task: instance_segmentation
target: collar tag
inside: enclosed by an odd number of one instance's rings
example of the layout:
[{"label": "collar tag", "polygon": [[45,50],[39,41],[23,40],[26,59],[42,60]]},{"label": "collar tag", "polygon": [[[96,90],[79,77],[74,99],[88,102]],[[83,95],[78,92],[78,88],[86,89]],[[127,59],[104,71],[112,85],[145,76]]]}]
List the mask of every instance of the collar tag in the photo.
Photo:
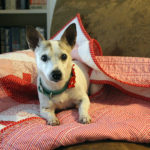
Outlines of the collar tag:
[{"label": "collar tag", "polygon": [[53,97],[53,93],[51,92],[50,91],[49,97],[52,98]]}]

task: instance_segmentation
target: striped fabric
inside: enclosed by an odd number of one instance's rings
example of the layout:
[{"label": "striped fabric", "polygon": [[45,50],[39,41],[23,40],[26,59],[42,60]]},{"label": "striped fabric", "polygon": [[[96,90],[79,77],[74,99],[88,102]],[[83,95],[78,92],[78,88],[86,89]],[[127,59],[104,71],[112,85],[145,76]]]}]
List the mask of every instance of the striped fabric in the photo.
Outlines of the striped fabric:
[{"label": "striped fabric", "polygon": [[[12,150],[16,149],[25,150],[43,150],[55,149],[61,146],[65,146],[84,142],[85,141],[91,141],[108,139],[119,140],[124,140],[132,142],[146,143],[150,143],[150,97],[149,93],[150,59],[148,58],[142,58],[101,56],[102,54],[100,47],[95,40],[91,39],[86,32],[83,27],[80,20],[76,17],[68,23],[76,20],[77,30],[84,33],[80,35],[81,41],[77,37],[77,43],[73,51],[72,56],[78,59],[92,67],[90,75],[91,82],[99,84],[105,84],[99,92],[90,97],[91,105],[89,111],[89,113],[92,119],[92,123],[84,125],[78,122],[78,111],[76,108],[61,111],[56,114],[60,122],[60,126],[51,126],[46,124],[46,120],[40,117],[36,83],[37,72],[34,53],[30,50],[21,51],[10,53],[0,55],[0,149],[7,150]],[[62,32],[58,32],[57,34],[53,39],[58,38]],[[133,78],[134,75],[137,78]]]},{"label": "striped fabric", "polygon": [[58,117],[60,121],[60,125],[52,127],[53,126],[46,125],[46,121],[44,119],[36,117],[32,117],[12,124],[1,130],[1,148],[5,150],[18,149],[35,149],[39,149],[43,150],[54,149],[58,147],[63,146],[79,143],[86,141],[91,141],[105,139],[122,140],[126,140],[131,142],[148,143],[150,142],[150,102],[144,101],[143,100],[134,98],[124,94],[118,90],[114,88],[109,86],[105,86],[99,95],[91,99],[91,106],[89,112],[92,118],[92,124],[85,125],[78,123],[78,113],[76,109],[67,110],[57,113],[57,117]]},{"label": "striped fabric", "polygon": [[129,57],[102,56],[102,49],[98,42],[94,39],[92,39],[86,31],[82,23],[82,21],[80,17],[80,14],[76,14],[78,15],[76,16],[71,20],[59,31],[56,34],[52,39],[56,40],[60,40],[61,37],[65,30],[70,24],[74,23],[76,24],[77,32],[76,44],[75,47],[72,52],[72,58],[80,61],[84,63],[88,66],[89,66],[91,70],[90,77],[91,82],[97,84],[110,84],[118,88],[124,92],[129,94],[138,98],[141,98],[145,100],[150,100],[150,77],[149,79],[150,73],[150,60],[149,58],[145,58]]}]

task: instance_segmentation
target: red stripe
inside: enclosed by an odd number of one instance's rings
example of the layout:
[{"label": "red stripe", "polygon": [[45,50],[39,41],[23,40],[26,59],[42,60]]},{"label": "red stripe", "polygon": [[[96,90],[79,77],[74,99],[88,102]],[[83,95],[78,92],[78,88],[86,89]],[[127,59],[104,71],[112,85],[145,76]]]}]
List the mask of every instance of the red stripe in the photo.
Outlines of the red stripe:
[{"label": "red stripe", "polygon": [[1,126],[2,125],[6,125],[4,126],[14,123],[14,121],[0,121]]},{"label": "red stripe", "polygon": [[10,128],[15,125],[19,124],[23,122],[28,121],[35,119],[41,119],[43,118],[35,117],[30,117],[32,118],[28,118],[17,122],[12,123],[12,124],[6,127],[1,130],[0,131],[2,133],[6,130]]}]

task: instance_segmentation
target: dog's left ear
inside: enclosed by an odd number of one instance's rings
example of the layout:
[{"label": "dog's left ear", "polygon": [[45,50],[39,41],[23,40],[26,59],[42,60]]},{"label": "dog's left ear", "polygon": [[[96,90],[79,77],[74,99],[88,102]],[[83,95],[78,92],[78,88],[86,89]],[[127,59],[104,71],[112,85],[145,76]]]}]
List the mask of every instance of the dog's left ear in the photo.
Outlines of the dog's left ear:
[{"label": "dog's left ear", "polygon": [[32,48],[30,49],[35,50],[36,47],[38,47],[41,41],[46,40],[44,38],[34,27],[30,26],[26,26],[26,36],[27,42],[29,46],[29,48]]},{"label": "dog's left ear", "polygon": [[70,26],[66,29],[61,38],[61,42],[62,40],[64,42],[72,48],[75,46],[77,33],[76,30],[76,24],[74,23],[70,25],[68,25]]}]

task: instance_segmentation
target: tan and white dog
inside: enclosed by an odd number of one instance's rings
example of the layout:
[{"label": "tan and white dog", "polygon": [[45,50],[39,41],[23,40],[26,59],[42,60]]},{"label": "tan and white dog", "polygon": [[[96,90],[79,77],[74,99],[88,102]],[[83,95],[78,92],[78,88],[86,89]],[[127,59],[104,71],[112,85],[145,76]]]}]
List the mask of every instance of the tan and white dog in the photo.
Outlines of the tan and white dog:
[{"label": "tan and white dog", "polygon": [[28,26],[27,29],[27,41],[31,49],[35,51],[36,60],[38,72],[38,77],[37,82],[39,99],[40,103],[40,115],[47,120],[47,123],[51,125],[58,125],[59,121],[55,114],[55,109],[65,109],[72,106],[76,105],[79,110],[79,122],[86,124],[92,122],[88,112],[90,106],[90,102],[89,98],[87,94],[89,83],[89,78],[88,74],[86,70],[86,66],[81,63],[82,62],[74,61],[73,62],[70,54],[76,42],[76,24],[71,24],[65,31],[61,38],[62,39],[58,41],[52,40],[45,40],[41,34],[32,27]]}]

